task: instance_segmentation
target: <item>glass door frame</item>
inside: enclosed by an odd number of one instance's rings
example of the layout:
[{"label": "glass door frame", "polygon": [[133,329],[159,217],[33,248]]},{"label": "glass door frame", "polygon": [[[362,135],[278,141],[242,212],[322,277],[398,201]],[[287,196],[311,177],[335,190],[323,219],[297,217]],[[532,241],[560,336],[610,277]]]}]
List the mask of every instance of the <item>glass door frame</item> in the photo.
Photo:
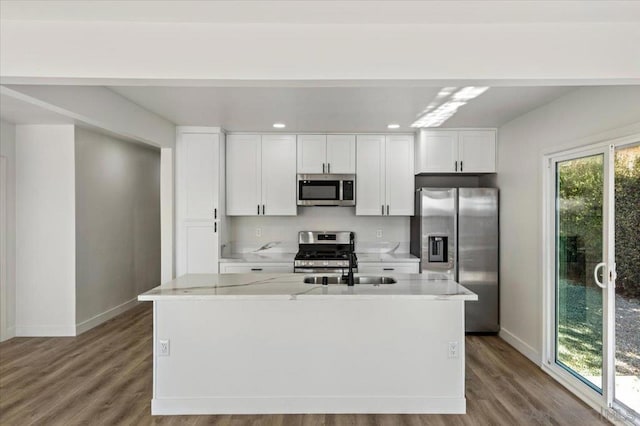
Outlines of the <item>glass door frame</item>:
[{"label": "glass door frame", "polygon": [[[543,171],[542,194],[543,199],[542,234],[543,257],[542,262],[543,291],[542,297],[543,319],[541,368],[559,382],[588,404],[608,418],[615,416],[612,408],[619,408],[623,411],[627,408],[616,403],[615,398],[615,263],[615,195],[614,166],[616,149],[637,144],[640,140],[640,133],[575,148],[548,152],[543,155],[542,167]],[[603,261],[605,265],[602,272],[602,282],[607,286],[603,291],[603,342],[602,394],[556,363],[556,216],[556,165],[560,162],[599,154],[603,155],[604,180],[603,189]],[[593,274],[593,270],[586,273]]]}]

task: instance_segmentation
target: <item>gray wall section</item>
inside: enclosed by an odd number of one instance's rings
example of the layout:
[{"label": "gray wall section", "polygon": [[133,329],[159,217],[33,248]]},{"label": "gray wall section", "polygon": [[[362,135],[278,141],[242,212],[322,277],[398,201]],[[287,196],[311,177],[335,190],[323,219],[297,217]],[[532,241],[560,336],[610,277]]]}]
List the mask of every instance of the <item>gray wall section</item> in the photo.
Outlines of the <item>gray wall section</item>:
[{"label": "gray wall section", "polygon": [[139,294],[160,284],[161,259],[160,222],[160,150],[120,140],[77,127],[76,139],[76,323],[81,323],[133,299]]},{"label": "gray wall section", "polygon": [[0,155],[6,157],[6,182],[0,182],[0,185],[6,185],[6,233],[5,237],[6,249],[6,271],[0,271],[5,274],[6,282],[6,287],[3,295],[5,298],[0,309],[4,308],[7,312],[0,312],[0,341],[13,337],[15,330],[16,283],[16,168],[15,170],[16,160],[15,125],[0,119]]}]

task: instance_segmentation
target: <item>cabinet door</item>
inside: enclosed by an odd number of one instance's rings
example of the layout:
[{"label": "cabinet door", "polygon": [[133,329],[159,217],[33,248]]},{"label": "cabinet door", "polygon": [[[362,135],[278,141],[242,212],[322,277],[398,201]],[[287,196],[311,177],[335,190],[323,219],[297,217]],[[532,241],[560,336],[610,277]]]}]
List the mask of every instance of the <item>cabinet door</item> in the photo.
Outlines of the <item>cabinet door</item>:
[{"label": "cabinet door", "polygon": [[296,194],[296,135],[262,135],[262,192],[261,213],[265,215],[276,216],[297,215]]},{"label": "cabinet door", "polygon": [[385,214],[392,216],[410,216],[414,215],[414,202],[415,198],[414,193],[415,187],[414,164],[414,144],[413,137],[408,135],[394,135],[386,137],[386,145],[385,149],[386,155],[386,178],[385,189],[386,199]]},{"label": "cabinet door", "polygon": [[182,224],[184,242],[182,246],[184,250],[185,260],[184,270],[179,271],[180,275],[188,273],[218,273],[218,235],[214,228],[214,224],[210,222],[186,222]]},{"label": "cabinet door", "polygon": [[466,173],[496,172],[496,132],[493,130],[459,131],[459,147],[460,171]]},{"label": "cabinet door", "polygon": [[356,215],[374,215],[378,216],[386,213],[385,208],[385,182],[384,178],[385,168],[385,136],[381,135],[357,135],[356,142]]},{"label": "cabinet door", "polygon": [[228,135],[226,149],[226,209],[227,215],[252,216],[258,215],[258,205],[261,204],[260,189],[261,170],[260,153],[261,135]]},{"label": "cabinet door", "polygon": [[415,173],[453,173],[458,171],[458,131],[430,130],[421,130],[419,136],[417,147],[417,155],[415,169]]},{"label": "cabinet door", "polygon": [[356,148],[355,135],[327,135],[326,145],[328,170],[327,171],[331,173],[348,174],[353,174],[356,170]]},{"label": "cabinet door", "polygon": [[419,263],[403,263],[399,264],[395,263],[375,262],[369,263],[359,263],[358,268],[359,273],[375,274],[380,275],[398,273],[415,274],[419,273]]},{"label": "cabinet door", "polygon": [[220,273],[293,273],[293,263],[276,263],[262,264],[240,263],[220,263]]},{"label": "cabinet door", "polygon": [[180,138],[178,179],[181,214],[181,220],[213,220],[214,208],[218,208],[219,135],[203,133],[183,133]]},{"label": "cabinet door", "polygon": [[312,173],[324,173],[326,169],[326,135],[297,135],[297,173],[303,173],[307,174]]}]

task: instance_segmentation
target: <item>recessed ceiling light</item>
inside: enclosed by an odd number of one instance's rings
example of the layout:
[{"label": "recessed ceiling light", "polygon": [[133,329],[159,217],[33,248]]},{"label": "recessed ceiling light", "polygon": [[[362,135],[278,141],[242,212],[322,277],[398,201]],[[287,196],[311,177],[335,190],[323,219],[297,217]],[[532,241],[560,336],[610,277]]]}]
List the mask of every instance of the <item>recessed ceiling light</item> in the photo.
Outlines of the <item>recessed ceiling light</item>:
[{"label": "recessed ceiling light", "polygon": [[287,126],[283,123],[274,123],[273,126],[275,128],[284,128]]},{"label": "recessed ceiling light", "polygon": [[398,124],[392,123],[394,124],[388,124],[387,127],[389,129],[397,129],[401,126]]}]

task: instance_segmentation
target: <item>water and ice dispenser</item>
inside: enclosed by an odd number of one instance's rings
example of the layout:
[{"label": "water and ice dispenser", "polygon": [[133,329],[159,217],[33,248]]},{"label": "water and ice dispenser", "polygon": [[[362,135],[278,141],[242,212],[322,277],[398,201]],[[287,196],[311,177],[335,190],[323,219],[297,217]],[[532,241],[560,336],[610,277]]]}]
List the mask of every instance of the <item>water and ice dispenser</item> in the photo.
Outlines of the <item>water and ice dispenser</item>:
[{"label": "water and ice dispenser", "polygon": [[428,262],[433,263],[448,263],[448,236],[429,236],[428,239]]}]

